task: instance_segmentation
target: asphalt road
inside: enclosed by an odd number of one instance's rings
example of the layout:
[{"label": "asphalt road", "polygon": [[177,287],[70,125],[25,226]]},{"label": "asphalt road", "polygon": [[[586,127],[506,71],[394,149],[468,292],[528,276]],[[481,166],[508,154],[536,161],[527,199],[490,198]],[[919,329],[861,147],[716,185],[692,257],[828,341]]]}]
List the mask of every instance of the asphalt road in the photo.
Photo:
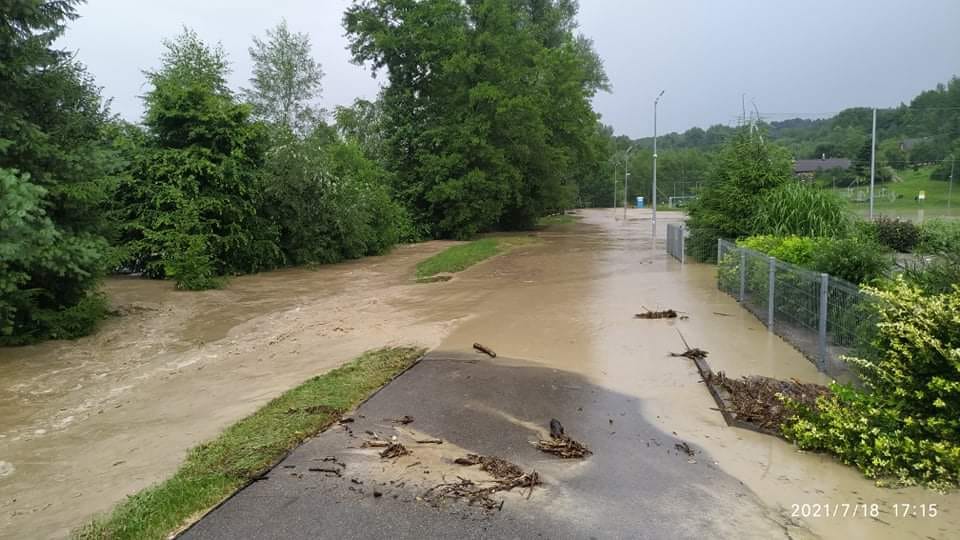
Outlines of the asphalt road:
[{"label": "asphalt road", "polygon": [[[529,363],[465,353],[432,353],[365,403],[352,416],[354,423],[336,426],[297,448],[262,480],[251,484],[181,535],[186,539],[442,538],[784,538],[787,530],[779,513],[762,505],[742,483],[721,471],[704,450],[693,446],[693,457],[675,446],[683,441],[643,420],[639,400],[596,386],[581,376]],[[462,475],[481,480],[486,473],[451,463],[466,452],[503,457],[526,470],[536,470],[543,479],[543,486],[493,495],[504,502],[500,510],[485,510],[461,500],[429,501],[428,488]],[[540,452],[529,443],[547,435],[549,419],[558,418],[572,437],[587,444],[594,454],[583,460],[565,460]],[[362,441],[373,438],[367,431],[387,440],[396,435],[413,453],[395,460],[380,459],[379,448],[361,448]],[[408,426],[390,421],[405,414],[415,418]],[[431,438],[441,439],[444,444],[416,443]]]}]

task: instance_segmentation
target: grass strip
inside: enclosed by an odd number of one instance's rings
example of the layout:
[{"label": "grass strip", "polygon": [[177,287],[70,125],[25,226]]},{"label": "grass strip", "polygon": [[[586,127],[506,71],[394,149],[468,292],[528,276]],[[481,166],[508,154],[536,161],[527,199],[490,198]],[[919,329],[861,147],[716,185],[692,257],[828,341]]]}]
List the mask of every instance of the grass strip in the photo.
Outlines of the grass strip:
[{"label": "grass strip", "polygon": [[425,279],[440,273],[456,273],[495,255],[508,251],[514,248],[534,243],[538,241],[537,237],[527,236],[503,236],[499,237],[490,237],[451,247],[417,264],[416,269],[416,279]]},{"label": "grass strip", "polygon": [[97,518],[73,532],[73,537],[80,539],[163,539],[263,473],[303,441],[331,425],[344,412],[350,410],[414,363],[424,350],[415,348],[385,348],[365,353],[342,367],[311,379],[271,401],[253,414],[232,425],[216,438],[192,449],[180,469],[169,479],[132,495],[107,515]]}]

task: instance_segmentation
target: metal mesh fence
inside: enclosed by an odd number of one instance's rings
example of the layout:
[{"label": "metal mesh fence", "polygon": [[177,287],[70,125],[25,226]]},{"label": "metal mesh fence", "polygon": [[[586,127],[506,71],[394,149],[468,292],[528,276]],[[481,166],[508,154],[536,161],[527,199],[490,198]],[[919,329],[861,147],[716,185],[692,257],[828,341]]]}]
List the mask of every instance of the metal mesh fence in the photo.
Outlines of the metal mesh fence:
[{"label": "metal mesh fence", "polygon": [[685,262],[685,226],[681,223],[667,223],[667,239],[666,246],[668,254],[683,263]]},{"label": "metal mesh fence", "polygon": [[817,365],[820,370],[839,378],[850,376],[847,367],[840,357],[862,342],[872,324],[866,308],[867,297],[854,284],[781,261],[766,255],[721,239],[718,244],[718,288],[732,296],[773,331],[791,343]]}]

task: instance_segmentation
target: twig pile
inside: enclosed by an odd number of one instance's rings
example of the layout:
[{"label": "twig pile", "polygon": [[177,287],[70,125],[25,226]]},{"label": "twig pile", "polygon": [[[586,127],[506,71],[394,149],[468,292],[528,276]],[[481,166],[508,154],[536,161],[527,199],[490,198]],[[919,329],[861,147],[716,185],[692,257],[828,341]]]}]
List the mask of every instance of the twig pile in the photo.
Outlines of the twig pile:
[{"label": "twig pile", "polygon": [[386,459],[396,458],[401,456],[408,455],[411,453],[405,446],[397,442],[393,442],[388,445],[381,453],[380,451],[380,457]]},{"label": "twig pile", "polygon": [[521,468],[515,464],[501,458],[494,456],[484,456],[473,454],[467,454],[465,457],[457,458],[454,462],[461,465],[470,466],[480,464],[483,471],[487,472],[496,479],[506,479],[519,477],[524,474]]},{"label": "twig pile", "polygon": [[634,318],[641,319],[655,319],[678,318],[678,313],[672,309],[657,311],[652,311],[648,310],[644,313],[638,313],[634,315]]},{"label": "twig pile", "polygon": [[573,439],[566,435],[559,436],[553,436],[547,440],[540,440],[533,444],[538,449],[544,452],[556,455],[565,459],[581,459],[593,453],[583,444]]},{"label": "twig pile", "polygon": [[683,353],[670,353],[670,357],[686,357],[692,360],[702,360],[706,358],[708,354],[707,351],[697,348],[690,348],[687,342],[678,328],[678,333],[686,349]]},{"label": "twig pile", "polygon": [[459,477],[457,482],[439,484],[431,488],[424,494],[423,499],[438,507],[445,499],[466,499],[470,505],[476,504],[488,510],[502,509],[503,501],[494,500],[491,496],[497,492],[508,491],[518,487],[523,488],[529,488],[528,499],[533,487],[542,483],[537,472],[533,471],[529,473],[523,473],[517,476],[489,481],[491,485],[484,487],[473,481]]},{"label": "twig pile", "polygon": [[829,394],[830,390],[826,386],[810,383],[802,383],[794,379],[786,381],[760,376],[744,377],[740,379],[729,379],[722,371],[715,374],[708,374],[707,383],[725,391],[724,405],[737,419],[751,424],[763,430],[779,433],[780,427],[791,414],[784,404],[784,397],[806,406],[815,407],[817,398]]}]

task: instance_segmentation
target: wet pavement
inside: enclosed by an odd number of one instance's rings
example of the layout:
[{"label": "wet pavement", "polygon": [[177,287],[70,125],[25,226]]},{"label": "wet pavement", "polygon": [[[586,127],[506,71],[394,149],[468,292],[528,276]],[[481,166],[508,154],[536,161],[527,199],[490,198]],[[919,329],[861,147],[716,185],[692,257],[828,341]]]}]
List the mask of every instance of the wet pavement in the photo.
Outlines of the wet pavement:
[{"label": "wet pavement", "polygon": [[[665,221],[682,219],[681,214],[661,212],[657,245],[651,245],[649,211],[631,210],[627,220],[615,219],[612,210],[580,211],[580,221],[535,233],[542,241],[480,264],[443,283],[417,284],[412,280],[415,263],[451,244],[438,242],[399,247],[389,255],[312,269],[293,269],[236,278],[223,290],[192,293],[174,291],[170,284],[138,280],[109,280],[106,292],[120,315],[90,338],[0,351],[0,538],[63,538],[71,528],[140,489],[171,475],[188,450],[301,381],[337,366],[367,349],[388,345],[421,345],[447,356],[469,353],[475,341],[495,349],[499,358],[478,363],[495,371],[512,364],[541,368],[542,377],[573,378],[603,396],[602,403],[633,399],[619,411],[636,433],[666,433],[703,450],[695,464],[640,460],[636,466],[663,470],[664,477],[702,472],[700,501],[724,509],[732,478],[752,493],[739,516],[751,523],[795,524],[790,535],[832,538],[952,538],[960,527],[960,497],[917,488],[880,489],[856,471],[827,456],[804,453],[780,439],[726,426],[691,362],[667,356],[683,348],[678,329],[691,346],[708,350],[711,367],[733,376],[753,374],[823,383],[828,381],[805,358],[716,288],[714,267],[695,264],[682,265],[664,255]],[[603,440],[605,406],[562,421],[599,451],[582,464],[592,472],[585,477],[575,469],[551,469],[547,485],[532,494],[543,522],[517,517],[515,535],[538,530],[552,518],[560,525],[578,522],[578,502],[560,506],[565,488],[589,498],[600,492],[586,484],[612,478],[601,449],[622,450],[624,431]],[[516,443],[459,435],[452,423],[426,413],[412,425],[441,432],[452,441],[441,446],[481,452],[489,444],[537,471],[552,458],[532,458],[527,439],[553,411],[527,411],[525,405],[500,426],[519,437]],[[875,504],[882,512],[876,519],[794,517],[794,504]],[[626,476],[611,484],[643,491],[644,510],[659,520],[667,514],[661,494],[644,488],[644,477]],[[939,504],[937,518],[894,517],[890,504]],[[681,310],[689,319],[649,321],[632,319],[643,308]],[[427,510],[412,504],[410,523],[427,523]],[[322,508],[301,497],[305,521]],[[507,494],[504,515],[521,506]],[[429,393],[410,401],[429,409]],[[708,537],[740,537],[744,531],[720,532]],[[353,512],[333,503],[344,521]],[[531,424],[523,429],[512,427],[517,419]],[[389,416],[418,413],[392,410]],[[635,452],[646,457],[646,445]]]},{"label": "wet pavement", "polygon": [[[219,507],[181,537],[187,539],[282,538],[438,538],[785,538],[786,529],[742,483],[721,471],[699,447],[692,457],[676,448],[679,438],[656,428],[644,419],[638,399],[594,385],[582,376],[512,359],[489,360],[479,355],[433,353],[382,390],[350,416],[356,422],[333,428],[301,446],[267,475]],[[493,495],[504,502],[502,509],[486,510],[459,500],[433,501],[425,495],[431,487],[478,471],[452,462],[468,452],[501,457],[541,476],[542,486]],[[560,419],[569,435],[588,445],[595,454],[582,460],[562,459],[541,452],[529,444],[547,436],[550,418]],[[397,459],[381,459],[380,448],[362,448],[362,441],[370,439],[367,430],[386,440],[395,435],[412,453]],[[414,422],[400,427],[389,419],[411,415]],[[441,445],[414,442],[437,438]],[[319,467],[343,472],[321,473]]]}]

